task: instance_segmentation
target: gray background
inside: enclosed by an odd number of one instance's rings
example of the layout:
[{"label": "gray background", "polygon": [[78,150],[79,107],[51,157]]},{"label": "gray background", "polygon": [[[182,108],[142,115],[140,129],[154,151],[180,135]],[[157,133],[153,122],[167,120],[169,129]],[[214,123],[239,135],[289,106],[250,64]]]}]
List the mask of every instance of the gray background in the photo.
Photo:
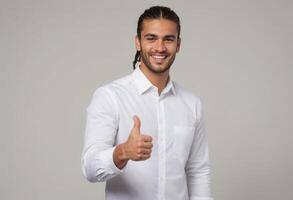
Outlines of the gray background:
[{"label": "gray background", "polygon": [[293,199],[292,152],[292,101],[293,82],[292,39],[292,14],[293,8],[292,1],[273,0],[175,1],[123,1],[29,0],[23,1],[9,0],[5,1],[1,0],[0,7],[0,117],[1,121],[0,156],[0,199],[6,200],[31,199],[104,199],[104,183],[91,184],[81,174],[80,159],[83,142],[86,114],[85,110],[95,89],[99,86],[132,72],[132,61],[135,53],[134,40],[137,19],[142,12],[151,5],[167,5],[174,9],[182,19],[182,47],[172,68],[171,77],[203,99],[207,123],[211,161],[213,166],[212,177],[213,196],[218,200],[286,200]]}]

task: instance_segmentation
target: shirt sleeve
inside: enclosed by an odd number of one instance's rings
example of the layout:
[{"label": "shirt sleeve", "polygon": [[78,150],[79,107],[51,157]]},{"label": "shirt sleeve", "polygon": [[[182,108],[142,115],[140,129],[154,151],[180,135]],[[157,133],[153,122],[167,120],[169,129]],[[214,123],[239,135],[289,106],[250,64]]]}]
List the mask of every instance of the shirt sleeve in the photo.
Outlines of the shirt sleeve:
[{"label": "shirt sleeve", "polygon": [[113,152],[116,148],[114,145],[119,123],[118,107],[116,101],[114,94],[107,88],[99,87],[95,92],[93,96],[90,104],[87,108],[87,117],[84,141],[84,145],[81,160],[81,164],[83,175],[91,182],[98,182],[106,181],[117,175],[123,171],[116,167],[113,160]]},{"label": "shirt sleeve", "polygon": [[192,145],[191,150],[186,166],[185,170],[186,170],[188,189],[189,195],[190,200],[214,200],[211,196],[210,183],[210,165],[208,149],[208,145],[206,131],[204,123],[203,111],[202,104],[199,98],[196,105],[196,116],[197,118],[195,132]]}]

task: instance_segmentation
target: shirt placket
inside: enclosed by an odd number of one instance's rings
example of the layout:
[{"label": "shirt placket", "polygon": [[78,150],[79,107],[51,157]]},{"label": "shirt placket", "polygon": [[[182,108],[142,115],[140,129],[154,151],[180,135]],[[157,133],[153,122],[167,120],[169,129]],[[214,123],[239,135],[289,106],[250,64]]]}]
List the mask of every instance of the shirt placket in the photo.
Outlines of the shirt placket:
[{"label": "shirt placket", "polygon": [[165,200],[165,180],[166,168],[166,158],[165,145],[166,147],[165,138],[165,117],[164,106],[164,102],[159,96],[158,99],[157,105],[158,117],[158,161],[159,171],[158,182],[159,190],[158,199],[161,200]]}]

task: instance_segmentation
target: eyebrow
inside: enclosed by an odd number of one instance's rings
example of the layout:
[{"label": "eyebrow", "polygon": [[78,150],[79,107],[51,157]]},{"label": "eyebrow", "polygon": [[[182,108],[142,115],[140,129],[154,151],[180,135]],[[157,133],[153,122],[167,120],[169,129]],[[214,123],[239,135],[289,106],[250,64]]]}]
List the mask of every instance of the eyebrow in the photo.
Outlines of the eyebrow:
[{"label": "eyebrow", "polygon": [[[158,37],[158,36],[154,34],[149,33],[144,36],[145,38],[148,37]],[[177,37],[174,35],[165,35],[164,38],[171,38],[175,39]]]}]

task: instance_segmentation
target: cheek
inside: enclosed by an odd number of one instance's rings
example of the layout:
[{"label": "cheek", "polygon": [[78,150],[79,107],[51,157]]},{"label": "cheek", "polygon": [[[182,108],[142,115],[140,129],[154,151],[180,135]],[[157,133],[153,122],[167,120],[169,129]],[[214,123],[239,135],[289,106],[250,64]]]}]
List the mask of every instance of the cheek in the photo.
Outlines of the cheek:
[{"label": "cheek", "polygon": [[168,47],[169,51],[169,52],[176,53],[178,48],[176,44],[173,44]]},{"label": "cheek", "polygon": [[141,50],[143,53],[147,53],[151,48],[150,49],[149,45],[143,45],[142,47],[141,45]]},{"label": "cheek", "polygon": [[147,44],[145,45],[144,45],[143,49],[146,51],[148,51],[152,49],[153,47],[153,45],[151,44]]}]

